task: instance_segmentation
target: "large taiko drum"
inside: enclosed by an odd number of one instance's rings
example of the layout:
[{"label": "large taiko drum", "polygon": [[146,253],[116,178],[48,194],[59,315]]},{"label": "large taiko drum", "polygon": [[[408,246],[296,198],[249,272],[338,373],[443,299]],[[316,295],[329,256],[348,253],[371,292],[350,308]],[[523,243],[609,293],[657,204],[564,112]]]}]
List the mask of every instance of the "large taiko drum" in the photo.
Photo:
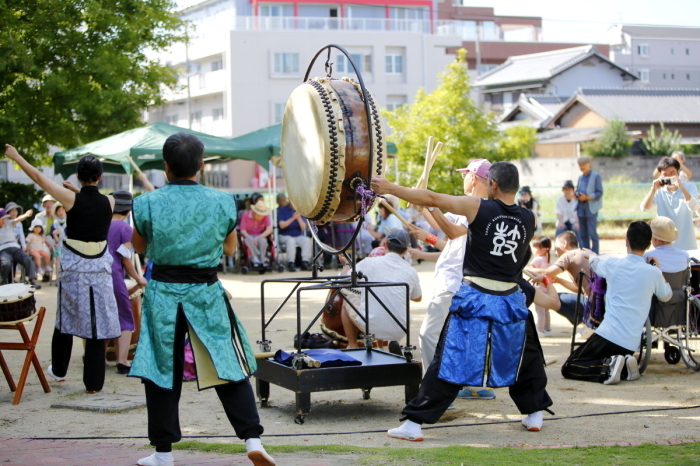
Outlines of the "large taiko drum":
[{"label": "large taiko drum", "polygon": [[[354,188],[358,180],[368,184],[372,175],[383,174],[386,154],[385,135],[381,118],[371,94],[366,95],[371,112],[368,118],[360,85],[351,79],[314,78],[303,83],[293,91],[286,105],[282,122],[280,146],[282,169],[288,196],[295,209],[303,216],[320,224],[332,221],[351,221],[357,219],[360,213],[360,201],[355,196]],[[371,125],[373,144],[370,144],[369,131]],[[369,166],[370,152],[372,156],[372,167]]]},{"label": "large taiko drum", "polygon": [[34,295],[35,289],[28,285],[17,283],[0,286],[0,323],[5,322],[12,322],[22,320],[32,316],[35,312],[36,304]]}]

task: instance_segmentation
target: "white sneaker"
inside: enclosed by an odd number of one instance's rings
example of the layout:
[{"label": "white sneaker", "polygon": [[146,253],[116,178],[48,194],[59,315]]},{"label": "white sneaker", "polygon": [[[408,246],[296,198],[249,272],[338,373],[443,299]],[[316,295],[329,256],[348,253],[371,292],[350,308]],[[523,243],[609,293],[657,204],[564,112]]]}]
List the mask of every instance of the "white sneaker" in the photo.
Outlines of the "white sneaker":
[{"label": "white sneaker", "polygon": [[586,340],[592,336],[595,331],[589,327],[583,325],[583,328],[577,332],[576,337],[577,338]]},{"label": "white sneaker", "polygon": [[525,417],[522,421],[522,425],[529,431],[534,431],[536,432],[540,431],[543,425],[543,420],[542,411],[537,411],[539,412],[532,413]]},{"label": "white sneaker", "polygon": [[551,337],[552,335],[552,331],[550,330],[541,330],[543,331],[538,331],[538,335],[540,338],[544,338]]},{"label": "white sneaker", "polygon": [[406,440],[411,441],[423,441],[423,437],[422,430],[420,424],[415,423],[407,419],[399,428],[392,429],[387,432],[387,436],[393,438]]},{"label": "white sneaker", "polygon": [[66,379],[64,375],[64,377],[60,377],[55,375],[52,370],[52,365],[49,365],[47,371],[48,374],[58,382],[64,382]]},{"label": "white sneaker", "polygon": [[246,445],[246,449],[248,458],[252,461],[255,466],[275,466],[276,464],[273,458],[267,454],[259,438],[250,438],[245,441]]},{"label": "white sneaker", "polygon": [[156,452],[151,455],[147,457],[141,459],[137,461],[137,465],[142,466],[174,466],[174,460],[173,456],[171,452],[163,453]]},{"label": "white sneaker", "polygon": [[627,355],[625,358],[625,365],[627,369],[627,376],[625,380],[630,381],[638,380],[640,378],[640,374],[637,361],[635,357],[631,355]]},{"label": "white sneaker", "polygon": [[625,364],[625,357],[621,355],[616,355],[609,359],[608,378],[602,383],[609,385],[619,384],[621,379],[621,375],[623,368]]}]

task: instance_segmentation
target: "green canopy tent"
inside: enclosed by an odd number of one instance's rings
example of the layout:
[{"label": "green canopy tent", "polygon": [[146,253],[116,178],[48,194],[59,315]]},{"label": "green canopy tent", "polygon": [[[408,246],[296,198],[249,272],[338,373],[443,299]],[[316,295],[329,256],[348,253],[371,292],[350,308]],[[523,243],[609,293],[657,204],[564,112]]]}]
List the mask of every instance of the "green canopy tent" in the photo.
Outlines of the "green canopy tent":
[{"label": "green canopy tent", "polygon": [[[156,169],[163,170],[162,153],[162,148],[165,141],[169,136],[178,132],[183,132],[195,135],[203,142],[205,149],[205,161],[210,163],[227,159],[243,159],[255,161],[264,167],[268,166],[270,155],[263,150],[253,150],[232,139],[218,137],[163,123],[156,123],[130,130],[69,150],[58,152],[53,156],[55,172],[66,178],[75,172],[75,166],[79,159],[87,155],[97,156],[103,162],[104,172],[129,174],[134,171],[125,156],[129,155],[141,170]],[[277,150],[279,154],[279,142]]]}]

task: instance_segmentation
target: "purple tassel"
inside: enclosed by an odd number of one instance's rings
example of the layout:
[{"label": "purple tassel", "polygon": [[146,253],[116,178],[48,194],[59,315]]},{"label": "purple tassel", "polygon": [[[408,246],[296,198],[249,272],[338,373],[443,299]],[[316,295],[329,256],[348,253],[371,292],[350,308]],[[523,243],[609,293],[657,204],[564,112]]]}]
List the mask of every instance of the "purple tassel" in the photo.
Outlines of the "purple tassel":
[{"label": "purple tassel", "polygon": [[361,204],[361,214],[363,221],[363,227],[368,228],[367,222],[365,221],[366,215],[371,207],[376,197],[378,197],[386,200],[386,197],[377,194],[370,190],[367,186],[362,183],[358,183],[355,188],[355,194],[359,197]]}]

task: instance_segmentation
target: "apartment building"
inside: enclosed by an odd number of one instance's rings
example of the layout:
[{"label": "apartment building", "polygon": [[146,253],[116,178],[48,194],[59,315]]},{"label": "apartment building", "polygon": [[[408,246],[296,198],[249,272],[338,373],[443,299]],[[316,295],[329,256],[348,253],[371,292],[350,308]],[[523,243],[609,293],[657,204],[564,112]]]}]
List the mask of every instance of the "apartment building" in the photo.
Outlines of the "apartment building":
[{"label": "apartment building", "polygon": [[700,28],[683,27],[618,25],[609,30],[610,58],[617,64],[624,67],[637,76],[642,86],[665,88],[700,88]]}]

